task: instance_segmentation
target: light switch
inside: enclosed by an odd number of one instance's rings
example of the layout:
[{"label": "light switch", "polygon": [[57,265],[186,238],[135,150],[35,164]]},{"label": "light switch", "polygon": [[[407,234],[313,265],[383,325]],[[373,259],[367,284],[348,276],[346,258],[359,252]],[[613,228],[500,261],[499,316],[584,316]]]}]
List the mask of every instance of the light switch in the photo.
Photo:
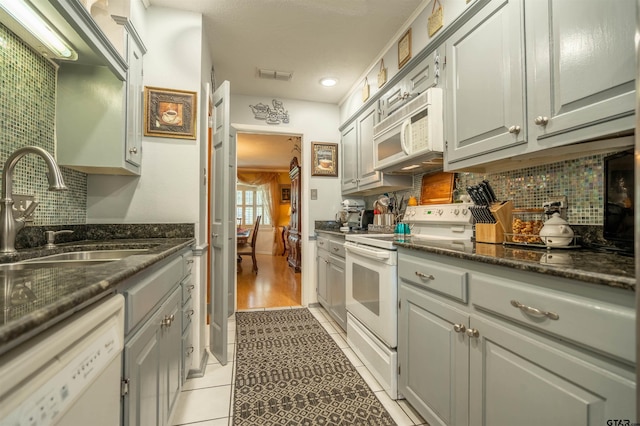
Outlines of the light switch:
[{"label": "light switch", "polygon": [[317,200],[317,189],[311,189],[310,194],[310,199],[313,200]]}]

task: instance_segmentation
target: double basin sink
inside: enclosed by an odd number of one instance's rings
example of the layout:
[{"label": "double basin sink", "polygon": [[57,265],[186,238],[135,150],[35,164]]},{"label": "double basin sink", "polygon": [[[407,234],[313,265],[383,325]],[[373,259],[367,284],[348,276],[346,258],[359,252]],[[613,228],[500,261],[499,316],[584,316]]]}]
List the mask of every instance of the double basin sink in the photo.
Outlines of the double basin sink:
[{"label": "double basin sink", "polygon": [[104,250],[99,250],[79,251],[55,254],[41,257],[33,258],[13,263],[0,264],[0,271],[5,270],[17,270],[59,267],[76,267],[96,265],[120,260],[132,255],[147,253],[148,249],[106,249]]}]

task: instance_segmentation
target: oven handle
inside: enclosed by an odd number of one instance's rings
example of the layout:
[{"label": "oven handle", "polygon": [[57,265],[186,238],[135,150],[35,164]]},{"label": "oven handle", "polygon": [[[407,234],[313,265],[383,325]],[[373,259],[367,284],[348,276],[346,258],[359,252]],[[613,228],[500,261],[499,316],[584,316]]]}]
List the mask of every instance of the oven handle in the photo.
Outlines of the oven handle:
[{"label": "oven handle", "polygon": [[374,259],[382,260],[383,259],[389,259],[391,255],[391,252],[386,250],[375,250],[366,248],[359,246],[351,245],[346,242],[344,246],[346,251],[369,258]]}]

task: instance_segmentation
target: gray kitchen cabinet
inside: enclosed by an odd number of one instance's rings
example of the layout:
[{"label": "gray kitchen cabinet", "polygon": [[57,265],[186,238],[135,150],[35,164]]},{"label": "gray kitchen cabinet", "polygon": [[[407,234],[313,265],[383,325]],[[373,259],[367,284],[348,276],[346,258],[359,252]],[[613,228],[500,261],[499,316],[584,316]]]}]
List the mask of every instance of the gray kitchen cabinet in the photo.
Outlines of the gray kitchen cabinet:
[{"label": "gray kitchen cabinet", "polygon": [[316,289],[319,302],[325,307],[329,305],[328,286],[327,288],[328,278],[328,274],[329,254],[328,249],[329,241],[327,237],[322,237],[318,236],[316,243],[316,283],[317,287]]},{"label": "gray kitchen cabinet", "polygon": [[185,359],[183,347],[184,339],[191,331],[190,324],[184,324],[185,310],[190,306],[182,302],[188,293],[190,282],[185,266],[185,253],[177,254],[158,264],[154,265],[130,278],[119,285],[119,290],[125,297],[125,344],[123,352],[123,425],[149,425],[164,426],[168,425],[183,383]]},{"label": "gray kitchen cabinet", "polygon": [[635,50],[634,41],[636,25],[635,4],[629,1],[616,1],[602,8],[602,2],[597,0],[584,0],[579,3],[580,13],[576,13],[575,5],[561,0],[553,0],[540,4],[536,2],[525,2],[526,47],[528,86],[527,96],[530,137],[542,149],[630,130],[635,127]]},{"label": "gray kitchen cabinet", "polygon": [[400,371],[399,378],[399,391],[415,409],[419,411],[431,425],[467,425],[469,421],[468,414],[469,340],[463,332],[469,325],[469,314],[447,304],[430,297],[427,292],[408,284],[400,283],[399,298],[400,304],[398,346]]},{"label": "gray kitchen cabinet", "polygon": [[182,383],[184,383],[188,377],[190,370],[194,367],[193,362],[194,347],[193,340],[193,327],[192,323],[195,316],[195,310],[192,295],[195,287],[192,281],[191,271],[194,260],[191,252],[182,255],[185,277],[180,284],[182,291],[182,355],[181,359]]},{"label": "gray kitchen cabinet", "polygon": [[126,42],[128,66],[125,82],[121,81],[105,67],[64,63],[59,69],[58,80],[56,121],[57,141],[57,160],[59,164],[85,173],[98,174],[139,175],[141,170],[143,111],[143,95],[142,72],[143,54],[147,51],[132,27],[128,27],[130,31],[126,31]]},{"label": "gray kitchen cabinet", "polygon": [[170,414],[178,397],[181,386],[180,370],[181,342],[181,333],[179,321],[175,324],[170,321],[171,317],[180,318],[181,293],[180,289],[175,289],[171,295],[137,333],[125,343],[124,374],[128,381],[128,390],[125,396],[124,419],[124,425],[166,425]]},{"label": "gray kitchen cabinet", "polygon": [[398,356],[400,361],[399,390],[409,402],[431,425],[473,425],[606,424],[607,419],[633,419],[635,415],[635,340],[632,332],[635,321],[634,297],[614,287],[588,285],[578,281],[556,277],[551,280],[545,275],[408,249],[399,248],[399,295],[400,299]]},{"label": "gray kitchen cabinet", "polygon": [[635,419],[634,401],[635,385],[628,374],[618,372],[614,362],[608,365],[569,349],[562,350],[551,340],[505,324],[501,321],[478,316],[471,319],[471,330],[477,330],[479,336],[471,338],[469,394],[469,411],[470,425],[508,425],[537,426],[543,424],[572,424],[579,425],[606,424],[609,419]]},{"label": "gray kitchen cabinet", "polygon": [[459,160],[478,156],[526,143],[524,59],[524,30],[521,23],[523,12],[522,0],[491,1],[445,42],[447,87],[446,91],[445,140],[446,162],[451,163]]},{"label": "gray kitchen cabinet", "polygon": [[491,0],[445,41],[446,60],[445,170],[462,170],[483,167],[514,157],[529,158],[542,150],[631,132],[635,126],[635,49],[634,45],[635,23],[635,5],[630,2],[616,2],[606,9],[596,0],[580,2],[580,13],[575,13],[575,6],[567,2],[554,0],[541,4],[519,0]]},{"label": "gray kitchen cabinet", "polygon": [[371,194],[387,191],[410,188],[412,184],[412,176],[398,176],[386,175],[379,171],[374,170],[374,161],[373,130],[374,126],[379,120],[378,102],[375,102],[341,130],[342,137],[341,141],[342,159],[342,194],[358,195]]},{"label": "gray kitchen cabinet", "polygon": [[317,295],[319,303],[324,307],[338,325],[344,330],[346,330],[346,321],[347,317],[346,304],[346,286],[344,242],[344,236],[334,235],[326,233],[319,233],[316,243],[317,250],[316,255],[316,263]]}]

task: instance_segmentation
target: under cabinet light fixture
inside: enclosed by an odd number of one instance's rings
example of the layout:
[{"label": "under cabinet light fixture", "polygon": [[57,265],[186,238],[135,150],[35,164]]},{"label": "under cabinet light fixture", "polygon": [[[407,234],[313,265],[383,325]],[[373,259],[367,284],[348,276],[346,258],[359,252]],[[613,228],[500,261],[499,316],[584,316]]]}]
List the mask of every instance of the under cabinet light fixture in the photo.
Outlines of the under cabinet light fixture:
[{"label": "under cabinet light fixture", "polygon": [[[26,0],[0,0],[0,21],[21,37],[28,43],[45,56],[50,56],[49,52],[55,55],[55,59],[74,60],[78,58],[77,54],[73,49],[39,12]],[[12,22],[7,22],[7,18],[20,26],[12,25]],[[36,38],[29,37],[31,35]]]}]

